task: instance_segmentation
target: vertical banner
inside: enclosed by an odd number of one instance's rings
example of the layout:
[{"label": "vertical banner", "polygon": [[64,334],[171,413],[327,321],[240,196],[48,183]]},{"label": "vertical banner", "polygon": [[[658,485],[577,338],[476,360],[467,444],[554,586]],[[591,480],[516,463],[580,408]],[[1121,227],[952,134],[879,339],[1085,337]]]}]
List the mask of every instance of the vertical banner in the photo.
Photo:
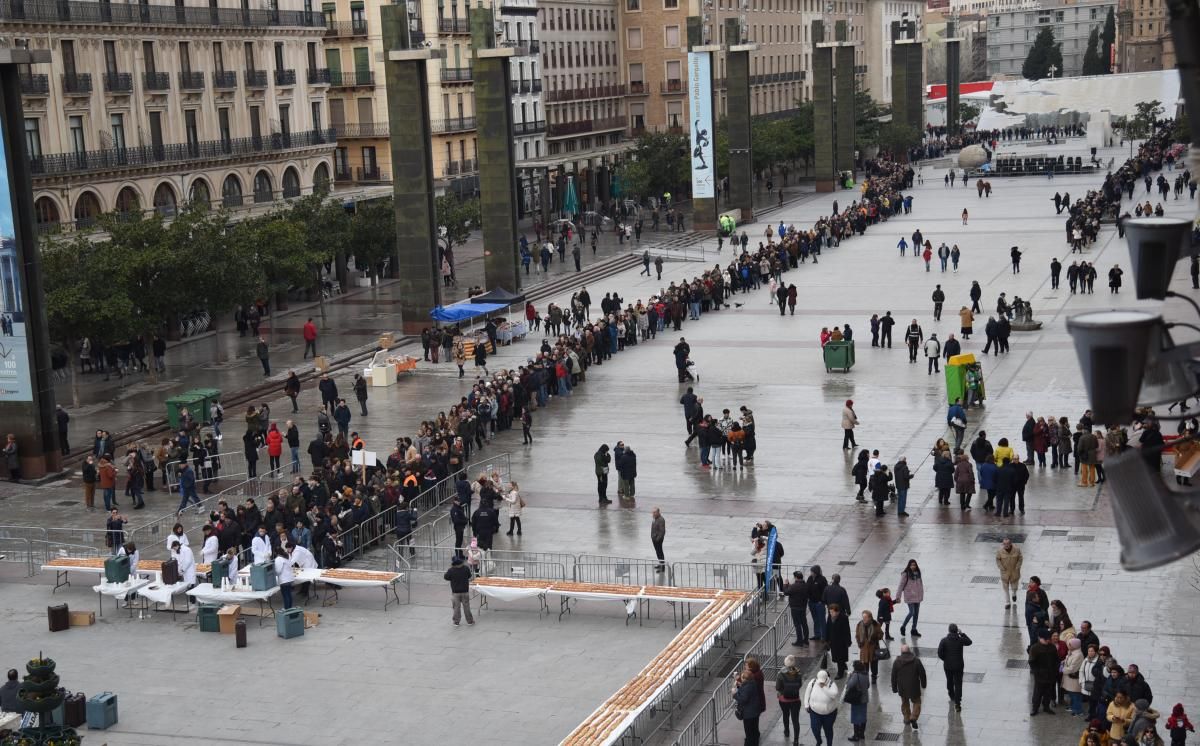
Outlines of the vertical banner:
[{"label": "vertical banner", "polygon": [[775,554],[777,543],[777,529],[773,524],[769,531],[766,552],[766,568],[764,590],[769,594],[774,578],[774,568]]},{"label": "vertical banner", "polygon": [[[25,317],[22,301],[22,268],[16,240],[12,196],[7,159],[4,149],[0,149],[0,401],[28,402],[33,400],[30,362],[25,329]],[[0,122],[0,140],[7,136]]]},{"label": "vertical banner", "polygon": [[711,54],[707,52],[688,52],[688,82],[689,102],[692,124],[690,129],[692,197],[713,199],[715,195],[715,164],[713,158],[712,140],[715,134],[712,119]]}]

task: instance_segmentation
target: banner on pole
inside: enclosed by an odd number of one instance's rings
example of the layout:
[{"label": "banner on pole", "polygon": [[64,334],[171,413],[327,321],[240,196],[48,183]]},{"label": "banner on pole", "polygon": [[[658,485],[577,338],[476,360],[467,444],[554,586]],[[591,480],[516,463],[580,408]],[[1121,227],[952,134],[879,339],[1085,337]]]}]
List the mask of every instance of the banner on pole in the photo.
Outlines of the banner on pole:
[{"label": "banner on pole", "polygon": [[715,133],[712,119],[711,54],[707,52],[689,52],[688,57],[688,81],[689,103],[692,122],[690,129],[692,198],[715,198],[715,167],[712,142]]}]

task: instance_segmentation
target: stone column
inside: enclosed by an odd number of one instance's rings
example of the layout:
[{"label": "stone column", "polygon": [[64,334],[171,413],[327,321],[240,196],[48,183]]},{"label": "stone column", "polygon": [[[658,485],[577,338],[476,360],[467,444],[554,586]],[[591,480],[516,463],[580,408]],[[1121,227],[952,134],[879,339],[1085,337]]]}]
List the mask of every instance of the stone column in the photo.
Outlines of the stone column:
[{"label": "stone column", "polygon": [[750,105],[750,52],[756,50],[759,45],[750,43],[742,44],[740,36],[740,22],[736,17],[725,20],[726,58],[726,84],[727,106],[726,124],[728,131],[729,155],[729,184],[728,209],[740,209],[742,222],[752,222],[754,218],[753,201],[753,170]]},{"label": "stone column", "polygon": [[407,11],[405,5],[385,5],[380,8],[385,60],[385,74],[393,175],[393,191],[396,227],[395,253],[392,264],[400,284],[401,328],[407,333],[418,333],[430,323],[429,310],[442,303],[434,193],[427,71],[427,61],[444,56],[443,50],[411,49]]},{"label": "stone column", "polygon": [[[719,176],[716,169],[715,157],[707,158],[702,171],[698,171],[693,151],[700,147],[707,147],[709,153],[715,156],[712,149],[716,137],[712,78],[713,52],[721,50],[719,45],[705,45],[703,35],[703,21],[698,15],[687,18],[689,61],[687,79],[689,87],[689,101],[695,102],[697,94],[707,101],[708,115],[706,122],[693,104],[689,106],[689,121],[685,122],[689,132],[689,159],[692,163],[692,229],[698,231],[716,231],[718,210],[716,192]],[[691,65],[694,60],[707,62],[707,68],[698,79]],[[701,174],[712,194],[696,194]]]},{"label": "stone column", "polygon": [[956,24],[952,21],[948,21],[945,42],[947,91],[946,102],[946,112],[947,132],[951,135],[957,135],[960,131],[959,115],[960,109],[960,88],[961,82],[960,59],[960,44],[962,40],[956,36]]},{"label": "stone column", "polygon": [[834,115],[833,44],[824,42],[824,23],[815,20],[812,25],[812,37],[814,44],[812,63],[814,115],[814,159],[816,188],[817,192],[831,192],[836,189],[837,173],[835,150]]},{"label": "stone column", "polygon": [[840,41],[835,51],[836,65],[835,71],[836,113],[836,165],[838,172],[849,171],[853,174],[855,167],[855,125],[856,121],[854,105],[856,84],[855,57],[855,45],[850,42]]},{"label": "stone column", "polygon": [[516,208],[517,192],[513,138],[510,73],[510,59],[519,51],[514,47],[495,48],[495,35],[492,9],[485,7],[476,7],[470,13],[474,62],[475,110],[477,123],[478,171],[484,252],[485,288],[490,289],[500,287],[513,291],[519,290],[520,281]]},{"label": "stone column", "polygon": [[[0,310],[12,324],[11,331],[0,338],[0,422],[4,422],[0,439],[11,433],[16,436],[22,479],[37,479],[60,470],[61,458],[57,435],[50,345],[37,236],[33,222],[33,196],[26,143],[21,133],[24,120],[18,70],[25,65],[50,62],[49,50],[0,49],[0,113],[4,135],[1,167],[6,170],[5,188],[0,188],[0,211],[4,211],[3,230],[0,234],[0,257],[7,268],[0,298]],[[77,449],[90,439],[87,433],[73,427]],[[76,364],[74,351],[69,351],[71,365]]]}]

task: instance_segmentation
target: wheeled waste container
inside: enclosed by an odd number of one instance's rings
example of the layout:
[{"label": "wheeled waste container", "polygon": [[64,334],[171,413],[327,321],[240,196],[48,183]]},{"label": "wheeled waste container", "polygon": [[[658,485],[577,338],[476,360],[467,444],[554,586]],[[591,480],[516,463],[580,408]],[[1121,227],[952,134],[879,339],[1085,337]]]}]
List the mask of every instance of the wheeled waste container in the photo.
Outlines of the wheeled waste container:
[{"label": "wheeled waste container", "polygon": [[833,369],[840,369],[845,373],[855,364],[855,349],[853,340],[847,341],[831,341],[826,343],[822,350],[825,366],[828,373]]}]

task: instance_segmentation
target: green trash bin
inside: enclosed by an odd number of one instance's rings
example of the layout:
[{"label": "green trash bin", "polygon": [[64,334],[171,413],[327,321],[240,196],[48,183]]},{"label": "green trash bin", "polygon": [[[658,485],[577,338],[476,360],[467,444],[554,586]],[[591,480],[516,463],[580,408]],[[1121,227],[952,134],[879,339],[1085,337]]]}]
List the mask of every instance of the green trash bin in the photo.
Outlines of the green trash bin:
[{"label": "green trash bin", "polygon": [[204,424],[211,424],[211,417],[210,410],[213,403],[220,400],[221,395],[221,391],[217,389],[207,388],[201,388],[187,392],[186,396],[191,396],[198,397],[203,399],[202,407],[200,411],[192,411],[193,416],[200,422]]},{"label": "green trash bin", "polygon": [[198,608],[198,620],[200,632],[219,632],[219,622],[217,612],[221,608],[221,604],[209,603],[201,603]]},{"label": "green trash bin", "polygon": [[855,351],[853,339],[849,341],[835,341],[827,342],[823,348],[824,363],[828,373],[833,369],[840,369],[845,373],[855,364]]},{"label": "green trash bin", "polygon": [[170,398],[166,400],[168,421],[172,430],[178,430],[180,425],[180,410],[186,408],[193,417],[200,422],[202,418],[201,411],[205,409],[205,399],[202,393],[198,395],[196,391],[188,391]]}]

